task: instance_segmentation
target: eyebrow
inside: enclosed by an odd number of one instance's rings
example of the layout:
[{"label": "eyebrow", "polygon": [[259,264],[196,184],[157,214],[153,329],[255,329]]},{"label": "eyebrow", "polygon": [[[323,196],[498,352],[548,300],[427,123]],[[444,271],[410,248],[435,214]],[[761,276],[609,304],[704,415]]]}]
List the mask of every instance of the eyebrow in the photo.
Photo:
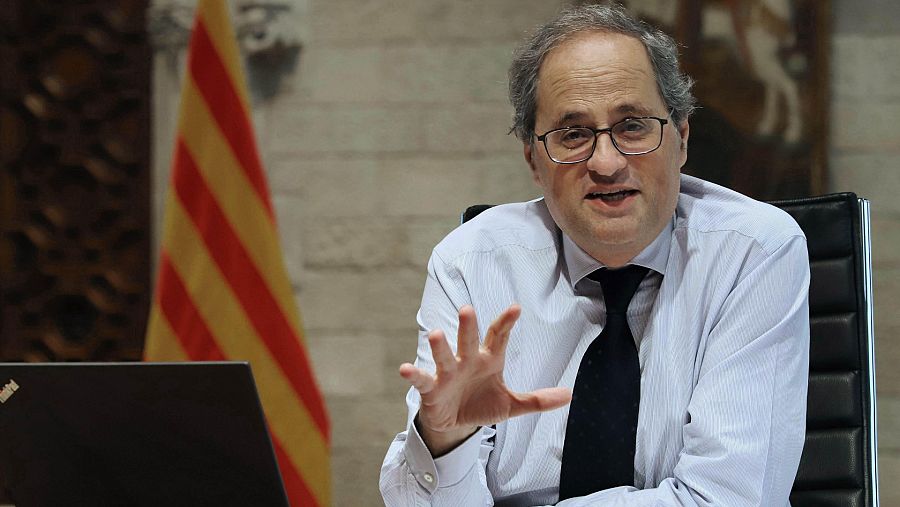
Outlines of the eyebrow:
[{"label": "eyebrow", "polygon": [[587,113],[579,111],[568,111],[563,114],[557,121],[555,126],[561,126],[566,124],[570,122],[575,122],[586,119],[589,115]]},{"label": "eyebrow", "polygon": [[615,112],[625,115],[644,116],[648,116],[652,114],[652,112],[650,109],[643,106],[632,104],[626,104],[628,103],[617,106],[615,109]]}]

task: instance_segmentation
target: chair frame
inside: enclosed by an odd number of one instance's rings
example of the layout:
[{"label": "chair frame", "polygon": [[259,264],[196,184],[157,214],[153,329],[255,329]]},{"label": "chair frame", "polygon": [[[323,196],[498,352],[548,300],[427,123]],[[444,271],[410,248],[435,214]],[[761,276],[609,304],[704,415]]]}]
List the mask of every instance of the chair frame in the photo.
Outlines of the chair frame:
[{"label": "chair frame", "polygon": [[875,337],[874,326],[873,271],[871,233],[871,213],[869,200],[862,198],[858,198],[860,220],[861,250],[863,265],[863,278],[866,318],[867,348],[869,367],[869,395],[870,399],[869,410],[871,429],[869,441],[871,474],[871,487],[874,507],[880,506],[878,465],[877,454],[877,411],[875,353],[874,341]]}]

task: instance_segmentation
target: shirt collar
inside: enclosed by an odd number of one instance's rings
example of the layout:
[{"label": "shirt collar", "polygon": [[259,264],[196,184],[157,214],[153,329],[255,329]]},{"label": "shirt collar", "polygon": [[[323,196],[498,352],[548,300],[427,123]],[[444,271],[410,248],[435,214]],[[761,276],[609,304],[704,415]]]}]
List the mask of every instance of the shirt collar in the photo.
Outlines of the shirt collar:
[{"label": "shirt collar", "polygon": [[[665,275],[674,225],[674,215],[667,225],[651,243],[628,263],[643,266]],[[562,237],[563,251],[567,269],[573,287],[582,279],[597,269],[605,266],[582,249],[564,232],[560,232]]]}]

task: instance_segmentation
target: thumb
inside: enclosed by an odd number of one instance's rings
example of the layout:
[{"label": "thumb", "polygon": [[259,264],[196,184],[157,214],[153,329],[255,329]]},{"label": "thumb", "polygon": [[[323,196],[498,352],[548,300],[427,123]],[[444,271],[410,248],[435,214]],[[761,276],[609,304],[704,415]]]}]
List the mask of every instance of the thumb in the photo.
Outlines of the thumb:
[{"label": "thumb", "polygon": [[536,412],[540,412],[552,410],[559,408],[569,403],[572,398],[572,392],[570,388],[557,387],[540,389],[529,393],[512,393],[513,397],[513,401],[510,411],[510,417]]}]

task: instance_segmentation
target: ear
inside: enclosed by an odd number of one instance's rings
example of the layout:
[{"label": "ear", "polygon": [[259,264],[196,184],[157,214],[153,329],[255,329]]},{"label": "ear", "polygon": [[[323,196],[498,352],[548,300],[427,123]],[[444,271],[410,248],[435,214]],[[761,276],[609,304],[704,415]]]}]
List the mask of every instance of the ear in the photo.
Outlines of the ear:
[{"label": "ear", "polygon": [[689,135],[689,125],[688,120],[685,119],[677,128],[680,136],[680,154],[681,162],[679,167],[684,165],[687,160],[688,143]]},{"label": "ear", "polygon": [[534,144],[527,142],[523,142],[523,149],[524,157],[530,168],[532,173],[532,179],[537,185],[542,186],[540,179],[539,173],[536,168],[535,162],[533,158],[534,156]]}]

